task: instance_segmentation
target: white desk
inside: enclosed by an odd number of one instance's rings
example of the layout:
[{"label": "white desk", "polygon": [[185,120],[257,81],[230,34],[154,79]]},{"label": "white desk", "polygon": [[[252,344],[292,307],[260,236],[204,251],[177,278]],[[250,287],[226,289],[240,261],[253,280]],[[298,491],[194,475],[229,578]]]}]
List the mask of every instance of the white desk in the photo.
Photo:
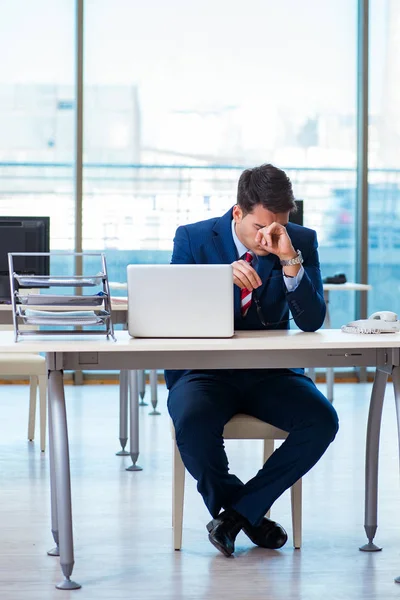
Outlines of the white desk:
[{"label": "white desk", "polygon": [[324,291],[368,291],[372,290],[372,286],[368,284],[364,284],[351,282],[347,282],[342,284],[334,284],[324,283],[323,286]]},{"label": "white desk", "polygon": [[[323,286],[324,291],[370,291],[372,288],[372,286],[368,284],[355,283],[351,282],[347,282],[342,284],[330,284],[324,283]],[[110,289],[121,290],[127,290],[127,283],[121,282],[109,282]]]},{"label": "white desk", "polygon": [[[130,442],[130,453],[125,450],[128,438],[128,426],[127,411],[128,399],[129,375],[128,371],[120,370],[120,414],[119,437],[121,449],[117,454],[123,456],[131,454],[132,464],[128,469],[133,471],[142,469],[137,464],[139,453],[139,432],[138,432],[135,419],[131,425]],[[329,295],[330,291],[361,291],[365,292],[372,289],[371,285],[349,282],[342,284],[323,284],[324,296],[326,307],[326,316],[324,322],[324,327],[329,330],[331,326]],[[127,325],[127,296],[111,298],[112,317],[114,325],[117,324]],[[154,410],[149,414],[157,415],[157,374],[154,370],[150,370],[151,397],[151,403]],[[334,373],[333,368],[326,368],[327,392],[327,397],[332,403],[333,399]],[[0,324],[12,324],[11,311],[11,305],[0,305]],[[127,282],[109,282],[110,289],[119,290],[127,290]],[[314,382],[316,377],[315,366],[308,368],[308,374]],[[69,310],[68,306],[67,308],[61,310]]]},{"label": "white desk", "polygon": [[330,329],[331,327],[331,320],[329,306],[329,295],[331,291],[339,292],[344,291],[350,292],[351,291],[359,291],[366,292],[372,290],[372,286],[368,284],[355,283],[351,282],[347,282],[343,284],[323,284],[324,298],[327,307],[325,320],[324,323],[325,328]]},{"label": "white desk", "polygon": [[[372,290],[372,286],[368,284],[364,284],[352,282],[347,282],[342,284],[329,284],[325,283],[323,284],[324,298],[326,305],[326,314],[324,322],[324,326],[327,330],[331,328],[330,303],[330,292],[347,292],[356,291],[367,292]],[[326,372],[327,390],[327,397],[332,403],[333,399],[334,375],[334,368],[327,368]],[[110,289],[121,290],[127,290],[127,284],[122,282],[109,282]],[[315,381],[315,368],[313,367],[309,369],[309,376]],[[117,301],[120,308],[122,306],[123,299]]]},{"label": "white desk", "polygon": [[[65,580],[56,587],[73,589],[80,586],[70,580],[74,564],[68,436],[63,380],[63,369],[79,370],[132,369],[245,368],[251,363],[253,368],[306,367],[314,366],[329,367],[360,366],[376,366],[376,376],[371,398],[367,430],[366,455],[365,518],[364,526],[369,542],[362,548],[371,551],[378,549],[373,543],[377,527],[377,493],[379,438],[382,409],[385,389],[389,372],[393,377],[397,411],[400,416],[400,334],[386,335],[367,335],[345,334],[338,330],[323,330],[313,333],[286,330],[276,331],[239,332],[234,338],[217,340],[141,339],[131,339],[125,331],[116,333],[117,341],[85,336],[29,337],[15,344],[12,332],[0,332],[0,353],[46,352],[49,374],[49,418],[52,530],[57,547],[54,553],[60,555],[60,561]],[[137,377],[131,377],[132,392],[137,395]]]}]

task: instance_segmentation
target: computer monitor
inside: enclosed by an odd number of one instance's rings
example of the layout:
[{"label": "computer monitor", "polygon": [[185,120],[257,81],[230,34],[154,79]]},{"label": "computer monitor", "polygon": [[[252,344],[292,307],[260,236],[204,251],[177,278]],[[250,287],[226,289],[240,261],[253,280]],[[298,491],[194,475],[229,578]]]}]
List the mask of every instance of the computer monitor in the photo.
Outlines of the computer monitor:
[{"label": "computer monitor", "polygon": [[[49,252],[50,225],[50,221],[49,217],[8,217],[0,217],[0,301],[5,302],[10,301],[11,297],[8,257],[8,252]],[[23,274],[40,275],[49,275],[50,262],[48,256],[14,256],[13,263],[15,272]]]},{"label": "computer monitor", "polygon": [[303,226],[303,200],[295,200],[297,207],[297,212],[291,213],[289,215],[289,221],[296,224]]}]

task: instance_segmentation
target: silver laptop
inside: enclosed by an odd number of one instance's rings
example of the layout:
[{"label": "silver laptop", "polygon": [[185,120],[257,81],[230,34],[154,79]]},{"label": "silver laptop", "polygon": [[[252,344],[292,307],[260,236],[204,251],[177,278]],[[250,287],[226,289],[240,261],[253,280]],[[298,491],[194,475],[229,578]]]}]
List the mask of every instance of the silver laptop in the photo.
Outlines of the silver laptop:
[{"label": "silver laptop", "polygon": [[158,338],[222,338],[234,336],[234,311],[232,265],[128,265],[127,270],[128,296],[128,332],[133,337]]}]

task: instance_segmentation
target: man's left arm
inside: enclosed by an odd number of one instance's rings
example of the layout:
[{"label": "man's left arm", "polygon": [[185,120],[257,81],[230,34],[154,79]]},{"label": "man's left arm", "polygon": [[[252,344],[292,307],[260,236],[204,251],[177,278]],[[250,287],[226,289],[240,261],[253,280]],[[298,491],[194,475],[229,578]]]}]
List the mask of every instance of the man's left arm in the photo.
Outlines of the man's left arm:
[{"label": "man's left arm", "polygon": [[[323,287],[319,264],[317,235],[314,231],[308,230],[310,235],[309,242],[304,248],[303,269],[299,263],[297,253],[285,226],[277,222],[273,222],[269,226],[259,229],[255,237],[255,242],[262,245],[267,252],[277,255],[283,265],[283,272],[286,289],[286,297],[296,325],[304,331],[315,331],[323,325],[326,309],[323,293]],[[288,278],[298,279],[288,286]]]},{"label": "man's left arm", "polygon": [[287,277],[284,275],[291,269],[283,267],[284,278],[287,291],[287,299],[291,313],[297,326],[304,331],[314,331],[322,327],[326,312],[326,307],[323,292],[323,287],[320,269],[318,251],[318,246],[316,234],[314,234],[314,238],[311,249],[305,255],[302,267],[295,276]]}]

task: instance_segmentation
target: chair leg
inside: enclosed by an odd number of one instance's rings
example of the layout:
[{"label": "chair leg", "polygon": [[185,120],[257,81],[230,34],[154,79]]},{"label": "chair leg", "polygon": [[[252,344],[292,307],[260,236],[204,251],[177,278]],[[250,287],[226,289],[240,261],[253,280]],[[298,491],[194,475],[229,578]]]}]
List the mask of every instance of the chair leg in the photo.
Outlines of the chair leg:
[{"label": "chair leg", "polygon": [[274,451],[274,440],[272,439],[265,439],[264,441],[263,454],[263,464],[265,464],[265,463],[273,453]]},{"label": "chair leg", "polygon": [[302,479],[299,479],[291,488],[291,497],[292,517],[293,539],[293,545],[295,549],[300,549],[302,542]]},{"label": "chair leg", "polygon": [[[273,453],[274,451],[274,440],[272,439],[264,439],[263,454],[263,464],[266,464],[265,463]],[[266,514],[266,518],[270,518],[270,511],[271,513],[270,509]]]},{"label": "chair leg", "polygon": [[38,382],[38,378],[35,374],[30,377],[30,393],[29,410],[28,433],[28,440],[33,442],[35,434],[35,426],[36,404],[37,388]]},{"label": "chair leg", "polygon": [[173,440],[173,498],[172,515],[174,550],[181,550],[182,540],[183,514],[184,502],[185,469],[185,468],[175,440]]},{"label": "chair leg", "polygon": [[47,409],[47,375],[40,375],[38,379],[39,379],[39,383],[40,419],[40,439],[41,451],[44,452],[46,447],[46,431]]}]

